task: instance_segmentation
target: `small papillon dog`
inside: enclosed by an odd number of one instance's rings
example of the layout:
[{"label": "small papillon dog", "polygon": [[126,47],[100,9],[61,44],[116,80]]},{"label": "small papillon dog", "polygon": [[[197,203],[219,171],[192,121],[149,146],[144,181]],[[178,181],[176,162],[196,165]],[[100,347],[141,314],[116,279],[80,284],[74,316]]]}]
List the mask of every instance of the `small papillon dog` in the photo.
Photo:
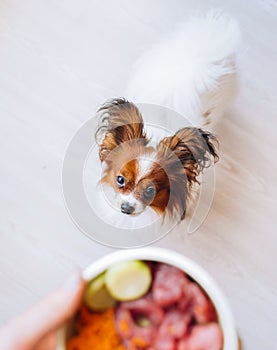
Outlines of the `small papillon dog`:
[{"label": "small papillon dog", "polygon": [[141,102],[152,103],[171,108],[190,119],[193,126],[185,126],[171,136],[162,138],[155,146],[149,144],[150,139],[146,132],[143,118],[138,107],[124,98],[112,99],[103,104],[98,111],[99,123],[96,133],[96,140],[99,146],[99,156],[104,168],[101,182],[113,188],[115,192],[119,209],[125,215],[139,215],[149,206],[160,215],[183,219],[186,213],[192,187],[199,182],[199,175],[204,169],[218,160],[216,137],[206,129],[214,119],[221,115],[228,105],[235,89],[235,62],[234,58],[238,45],[240,33],[237,23],[229,17],[217,12],[209,12],[206,16],[194,18],[182,25],[171,35],[142,56],[135,66],[127,91],[127,97]]}]

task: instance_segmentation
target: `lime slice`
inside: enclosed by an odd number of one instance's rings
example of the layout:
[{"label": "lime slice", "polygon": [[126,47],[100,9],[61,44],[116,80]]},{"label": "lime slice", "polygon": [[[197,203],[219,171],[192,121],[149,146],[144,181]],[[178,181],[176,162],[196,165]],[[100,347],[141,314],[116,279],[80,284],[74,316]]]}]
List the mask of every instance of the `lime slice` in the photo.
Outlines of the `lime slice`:
[{"label": "lime slice", "polygon": [[121,301],[133,300],[138,298],[145,294],[148,290],[151,284],[151,273],[150,269],[144,262],[140,261],[127,261],[116,265],[107,270],[105,277],[106,285],[108,290],[113,297],[118,300]]},{"label": "lime slice", "polygon": [[115,305],[116,301],[110,294],[107,289],[105,285],[105,273],[103,273],[91,281],[86,288],[84,296],[84,302],[87,307],[92,310],[97,311],[102,311]]}]

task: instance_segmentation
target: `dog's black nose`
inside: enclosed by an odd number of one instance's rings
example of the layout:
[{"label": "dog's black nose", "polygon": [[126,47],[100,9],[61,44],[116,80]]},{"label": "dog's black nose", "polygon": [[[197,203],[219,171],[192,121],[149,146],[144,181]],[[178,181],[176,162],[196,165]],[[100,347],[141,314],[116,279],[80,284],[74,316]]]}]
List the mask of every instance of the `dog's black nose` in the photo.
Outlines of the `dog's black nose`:
[{"label": "dog's black nose", "polygon": [[131,205],[127,202],[123,202],[121,206],[121,212],[127,214],[128,214],[128,215],[133,213],[135,209],[134,206]]}]

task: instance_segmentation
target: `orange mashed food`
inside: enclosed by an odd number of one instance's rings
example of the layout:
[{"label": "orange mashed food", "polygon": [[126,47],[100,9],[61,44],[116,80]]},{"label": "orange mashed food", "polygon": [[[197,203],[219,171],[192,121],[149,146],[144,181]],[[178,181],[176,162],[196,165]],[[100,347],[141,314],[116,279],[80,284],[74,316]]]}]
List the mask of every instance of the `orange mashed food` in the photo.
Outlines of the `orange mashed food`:
[{"label": "orange mashed food", "polygon": [[120,340],[116,332],[115,324],[114,319],[114,308],[107,309],[104,313],[92,313],[84,306],[82,306],[77,321],[77,334],[70,338],[67,344],[67,350],[123,350],[125,349]]}]

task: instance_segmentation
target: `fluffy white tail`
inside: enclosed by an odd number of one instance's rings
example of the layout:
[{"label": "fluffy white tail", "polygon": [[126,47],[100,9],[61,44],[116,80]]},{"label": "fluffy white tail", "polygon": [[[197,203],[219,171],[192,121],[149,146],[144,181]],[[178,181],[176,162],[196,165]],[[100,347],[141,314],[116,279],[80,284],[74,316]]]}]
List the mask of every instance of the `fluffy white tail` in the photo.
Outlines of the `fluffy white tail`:
[{"label": "fluffy white tail", "polygon": [[217,11],[211,11],[205,16],[192,18],[187,22],[179,25],[177,29],[165,39],[158,43],[150,50],[144,53],[135,64],[127,90],[126,97],[136,102],[152,103],[168,107],[182,114],[194,124],[199,125],[204,117],[213,117],[222,115],[234,95],[235,81],[235,71],[236,67],[234,58],[240,42],[240,31],[237,22],[227,15]]}]

